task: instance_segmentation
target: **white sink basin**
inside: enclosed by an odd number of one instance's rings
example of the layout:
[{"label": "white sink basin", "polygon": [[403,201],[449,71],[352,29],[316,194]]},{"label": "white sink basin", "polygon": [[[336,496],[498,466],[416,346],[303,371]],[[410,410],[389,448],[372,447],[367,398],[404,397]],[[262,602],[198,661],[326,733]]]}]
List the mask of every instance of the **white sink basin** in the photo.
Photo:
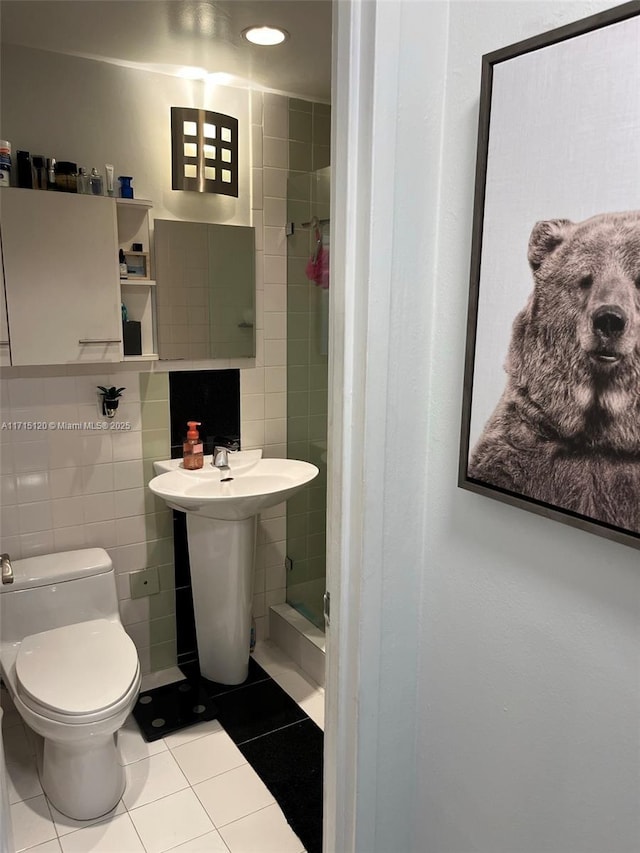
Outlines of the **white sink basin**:
[{"label": "white sink basin", "polygon": [[203,469],[185,470],[180,459],[155,462],[154,467],[158,475],[150,481],[149,487],[152,492],[165,500],[169,506],[180,511],[195,513],[203,517],[220,520],[233,521],[249,518],[287,499],[318,475],[318,468],[310,463],[298,460],[273,458],[261,459],[262,450],[229,453],[229,469],[222,471],[211,466],[211,456],[205,456]]}]

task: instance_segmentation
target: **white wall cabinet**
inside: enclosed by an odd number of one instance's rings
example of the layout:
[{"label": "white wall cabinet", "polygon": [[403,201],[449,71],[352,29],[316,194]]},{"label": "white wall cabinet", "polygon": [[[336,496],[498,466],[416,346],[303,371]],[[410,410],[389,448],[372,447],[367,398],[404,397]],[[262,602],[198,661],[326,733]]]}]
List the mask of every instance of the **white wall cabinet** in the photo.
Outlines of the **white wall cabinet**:
[{"label": "white wall cabinet", "polygon": [[[155,315],[155,282],[150,277],[149,226],[148,217],[151,201],[127,200],[53,192],[6,188],[0,195],[5,282],[0,297],[0,365],[47,365],[83,362],[110,362],[157,359]],[[133,243],[142,243],[146,257],[146,278],[120,279],[118,255],[120,247],[129,253]],[[127,306],[128,319],[140,322],[142,354],[128,355],[124,354],[121,303]]]},{"label": "white wall cabinet", "polygon": [[86,362],[116,362],[122,360],[122,336],[118,260],[118,243],[115,202],[110,198],[11,188],[3,188],[0,195],[5,285],[12,365],[38,365]]}]

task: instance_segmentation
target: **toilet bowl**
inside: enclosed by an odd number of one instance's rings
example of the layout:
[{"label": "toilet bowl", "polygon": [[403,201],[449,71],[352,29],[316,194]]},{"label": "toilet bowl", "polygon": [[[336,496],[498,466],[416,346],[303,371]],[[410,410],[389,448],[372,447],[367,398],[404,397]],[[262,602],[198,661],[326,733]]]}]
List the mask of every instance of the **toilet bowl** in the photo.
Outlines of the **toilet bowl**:
[{"label": "toilet bowl", "polygon": [[115,736],[134,706],[140,687],[141,675],[136,649],[119,621],[112,563],[103,549],[86,549],[13,562],[14,584],[3,585],[0,600],[0,673],[25,724],[44,739],[40,770],[43,789],[54,806],[65,815],[78,820],[94,819],[110,811],[121,798],[125,786],[124,770],[119,761]]}]

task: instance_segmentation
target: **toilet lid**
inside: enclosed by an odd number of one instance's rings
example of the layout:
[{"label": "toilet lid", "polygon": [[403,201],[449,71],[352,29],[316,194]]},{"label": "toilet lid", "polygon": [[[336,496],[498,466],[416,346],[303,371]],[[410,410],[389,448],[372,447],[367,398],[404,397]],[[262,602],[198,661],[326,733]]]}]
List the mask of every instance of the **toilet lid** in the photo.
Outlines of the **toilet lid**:
[{"label": "toilet lid", "polygon": [[57,628],[26,637],[22,642],[16,660],[16,674],[22,689],[41,706],[70,715],[92,714],[117,703],[128,691],[137,675],[138,661],[136,648],[120,624],[99,619]]}]

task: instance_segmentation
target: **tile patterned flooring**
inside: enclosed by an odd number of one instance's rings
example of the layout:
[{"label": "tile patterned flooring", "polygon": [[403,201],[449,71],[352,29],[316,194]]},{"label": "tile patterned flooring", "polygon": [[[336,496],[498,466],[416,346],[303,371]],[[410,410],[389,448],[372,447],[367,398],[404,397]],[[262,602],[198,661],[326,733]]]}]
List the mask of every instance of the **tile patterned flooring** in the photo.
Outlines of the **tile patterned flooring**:
[{"label": "tile patterned flooring", "polygon": [[[217,720],[198,724],[151,743],[144,742],[132,717],[120,732],[118,742],[128,784],[122,799],[109,815],[93,822],[78,822],[61,815],[44,797],[37,772],[33,748],[22,721],[2,690],[3,734],[16,851],[34,853],[163,853],[170,850],[176,853],[304,853],[302,844],[287,822],[272,795]],[[253,657],[322,729],[324,721],[324,692],[274,645],[266,641],[258,644]],[[143,686],[149,689],[157,684],[147,680]]]}]

